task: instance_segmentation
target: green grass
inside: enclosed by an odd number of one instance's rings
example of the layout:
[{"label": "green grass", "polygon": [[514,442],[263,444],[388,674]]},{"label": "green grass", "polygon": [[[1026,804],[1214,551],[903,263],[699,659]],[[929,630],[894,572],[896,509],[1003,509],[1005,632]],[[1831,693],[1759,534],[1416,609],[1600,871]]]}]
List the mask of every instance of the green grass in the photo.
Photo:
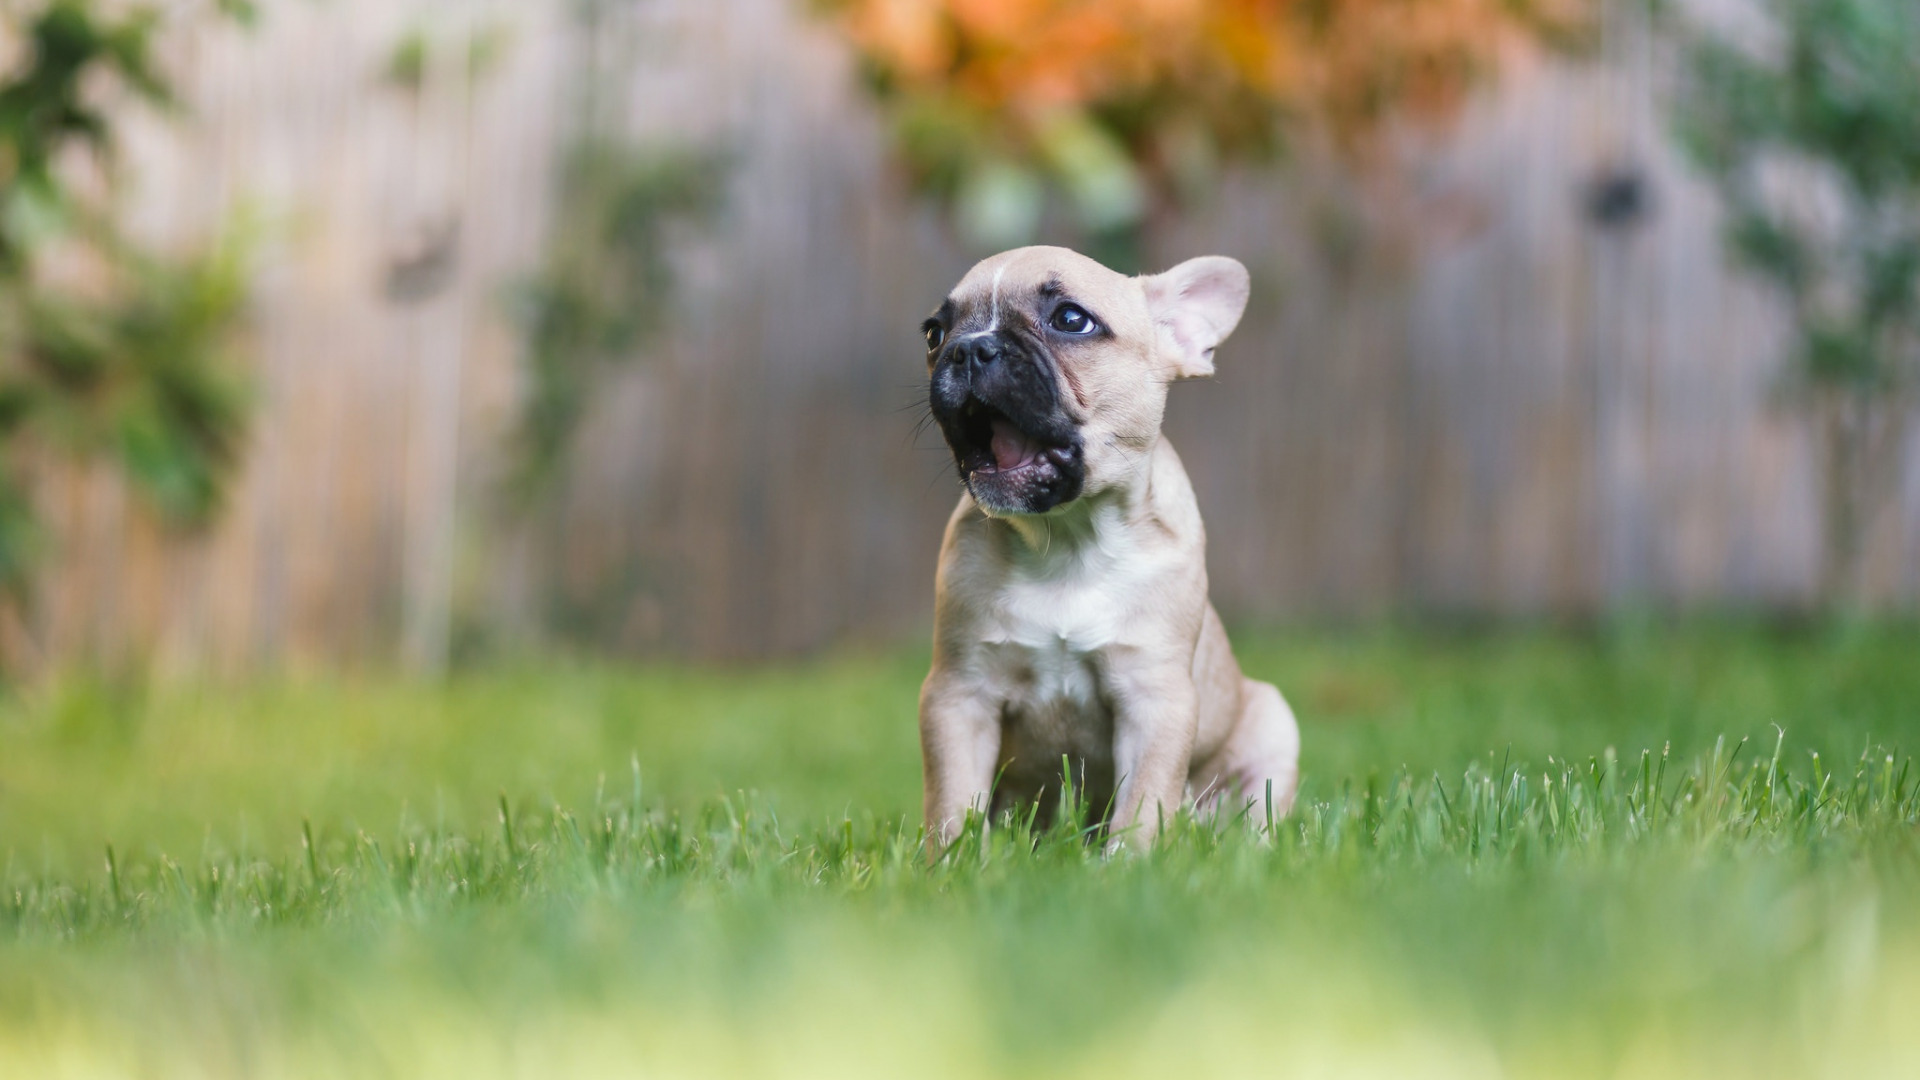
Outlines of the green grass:
[{"label": "green grass", "polygon": [[1247,669],[1281,684],[1301,714],[1307,754],[1301,808],[1275,827],[1212,829],[1185,822],[1148,856],[1108,859],[1064,831],[1034,838],[1017,827],[965,838],[932,870],[917,855],[913,704],[921,657],[871,656],[751,672],[546,665],[463,675],[440,689],[381,679],[185,689],[68,681],[25,696],[0,715],[0,1076],[1260,1075],[1511,1076],[1914,1076],[1920,1057],[1920,783],[1903,752],[1920,741],[1920,629],[1888,626],[1828,634],[1703,625],[1607,634],[1283,634],[1241,640]]}]

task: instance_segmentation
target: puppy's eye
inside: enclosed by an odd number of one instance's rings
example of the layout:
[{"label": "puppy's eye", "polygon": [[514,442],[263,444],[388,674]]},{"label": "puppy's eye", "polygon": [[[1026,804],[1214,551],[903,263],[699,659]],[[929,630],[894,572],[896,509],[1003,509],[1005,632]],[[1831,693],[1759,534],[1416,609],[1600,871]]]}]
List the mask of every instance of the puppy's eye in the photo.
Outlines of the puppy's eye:
[{"label": "puppy's eye", "polygon": [[945,339],[945,328],[936,321],[929,320],[923,327],[923,334],[929,351],[937,350]]},{"label": "puppy's eye", "polygon": [[1084,335],[1092,333],[1096,328],[1095,322],[1085,310],[1072,303],[1066,303],[1055,309],[1049,321],[1049,325],[1058,332],[1074,335]]}]

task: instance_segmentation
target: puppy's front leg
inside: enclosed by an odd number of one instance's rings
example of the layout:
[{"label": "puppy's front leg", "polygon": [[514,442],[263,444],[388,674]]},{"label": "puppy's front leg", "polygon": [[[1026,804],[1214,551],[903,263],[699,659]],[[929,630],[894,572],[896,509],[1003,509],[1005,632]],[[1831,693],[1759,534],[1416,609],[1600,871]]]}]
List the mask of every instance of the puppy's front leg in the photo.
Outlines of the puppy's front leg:
[{"label": "puppy's front leg", "polygon": [[920,704],[920,729],[923,752],[924,809],[930,856],[936,856],[954,838],[971,808],[985,815],[990,811],[990,794],[1000,749],[1001,732],[998,705],[963,678],[951,676],[936,667],[923,685]]},{"label": "puppy's front leg", "polygon": [[1149,667],[1115,674],[1115,766],[1120,778],[1110,830],[1114,846],[1123,843],[1144,848],[1150,844],[1164,820],[1171,819],[1184,803],[1190,761],[1197,728],[1198,696],[1188,667],[1158,662]]}]

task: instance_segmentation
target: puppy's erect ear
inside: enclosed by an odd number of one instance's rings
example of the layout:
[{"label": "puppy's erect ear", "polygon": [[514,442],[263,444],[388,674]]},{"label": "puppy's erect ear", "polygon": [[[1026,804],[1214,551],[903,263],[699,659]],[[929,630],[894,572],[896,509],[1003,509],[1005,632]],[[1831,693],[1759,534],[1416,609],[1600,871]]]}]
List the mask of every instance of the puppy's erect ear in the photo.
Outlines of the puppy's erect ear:
[{"label": "puppy's erect ear", "polygon": [[1237,260],[1222,256],[1205,256],[1189,260],[1161,274],[1143,279],[1147,302],[1157,335],[1156,350],[1174,378],[1206,378],[1214,373],[1214,350],[1227,338],[1241,318],[1249,296],[1250,278],[1247,269]]}]

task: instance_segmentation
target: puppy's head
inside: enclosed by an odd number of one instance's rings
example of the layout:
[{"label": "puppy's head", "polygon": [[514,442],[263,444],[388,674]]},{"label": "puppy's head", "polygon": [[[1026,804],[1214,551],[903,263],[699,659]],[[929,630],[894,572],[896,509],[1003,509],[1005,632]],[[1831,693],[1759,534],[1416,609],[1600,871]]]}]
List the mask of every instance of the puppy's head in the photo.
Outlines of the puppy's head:
[{"label": "puppy's head", "polygon": [[1143,458],[1157,444],[1169,382],[1213,374],[1213,351],[1237,325],[1249,293],[1248,271],[1234,259],[1216,256],[1193,259],[1157,276],[1126,277],[1066,248],[1028,246],[977,263],[925,324],[931,411],[951,450],[961,479],[981,508],[991,515],[1040,514],[1137,479]]}]

